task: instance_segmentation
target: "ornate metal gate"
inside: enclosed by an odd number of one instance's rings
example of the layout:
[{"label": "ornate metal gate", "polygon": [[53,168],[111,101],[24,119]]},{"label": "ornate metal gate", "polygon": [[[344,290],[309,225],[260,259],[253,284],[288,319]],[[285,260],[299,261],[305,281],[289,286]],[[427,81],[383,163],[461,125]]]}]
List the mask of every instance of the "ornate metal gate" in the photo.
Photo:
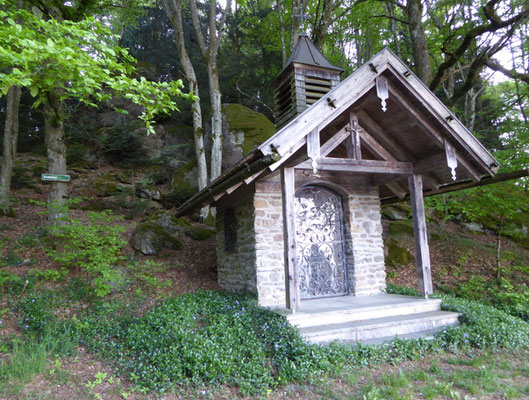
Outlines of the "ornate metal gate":
[{"label": "ornate metal gate", "polygon": [[331,190],[318,186],[307,186],[296,192],[295,211],[296,220],[295,224],[297,255],[300,277],[300,295],[302,299],[345,295],[348,291],[347,280],[347,273],[344,240],[343,215],[341,198]]}]

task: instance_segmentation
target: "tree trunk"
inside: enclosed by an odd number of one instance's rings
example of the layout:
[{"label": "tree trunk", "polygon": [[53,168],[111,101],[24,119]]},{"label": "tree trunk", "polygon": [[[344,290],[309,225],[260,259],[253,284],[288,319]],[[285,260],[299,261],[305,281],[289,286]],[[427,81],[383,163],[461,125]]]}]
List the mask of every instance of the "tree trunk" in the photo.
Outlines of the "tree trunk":
[{"label": "tree trunk", "polygon": [[431,74],[431,69],[423,21],[423,8],[421,0],[408,0],[406,7],[409,25],[409,29],[413,51],[416,72],[419,78],[427,85],[430,83],[432,75]]},{"label": "tree trunk", "polygon": [[476,103],[477,95],[473,87],[466,93],[465,100],[465,112],[466,126],[470,132],[473,132],[475,126],[476,112]]},{"label": "tree trunk", "polygon": [[500,218],[498,234],[497,238],[496,255],[496,260],[497,268],[496,275],[497,279],[501,279],[501,238],[505,216],[502,214]]},{"label": "tree trunk", "polygon": [[209,34],[207,47],[204,34],[199,21],[196,0],[191,0],[190,3],[192,23],[196,34],[198,44],[207,66],[208,78],[210,89],[210,99],[212,116],[211,120],[212,138],[211,169],[210,178],[211,182],[221,174],[222,164],[222,123],[221,96],[218,71],[217,66],[217,54],[220,43],[222,39],[226,18],[231,9],[231,0],[227,0],[226,7],[219,21],[217,22],[217,0],[210,0],[209,4],[208,19],[208,26],[206,30]]},{"label": "tree trunk", "polygon": [[388,12],[390,25],[390,29],[394,40],[395,50],[396,55],[400,58],[402,59],[402,54],[400,46],[400,41],[397,29],[395,18],[395,5],[393,2],[389,1],[386,0],[386,7]]},{"label": "tree trunk", "polygon": [[[188,82],[190,91],[193,91],[195,95],[199,96],[199,89],[195,71],[185,45],[182,17],[182,4],[181,0],[168,0],[164,0],[163,5],[167,15],[174,28],[174,42],[178,51],[180,61],[184,70],[185,75]],[[208,182],[207,166],[204,145],[204,133],[202,112],[200,102],[196,101],[191,106],[192,110],[194,146],[197,161],[198,179],[197,185],[200,191],[207,186]],[[204,207],[200,213],[202,219],[206,218],[209,212],[209,207]]]},{"label": "tree trunk", "polygon": [[281,1],[282,0],[277,0],[278,13],[279,19],[280,28],[281,48],[282,62],[283,68],[286,64],[287,59],[286,54],[286,48],[285,31],[285,27],[283,17],[283,7]]},{"label": "tree trunk", "polygon": [[9,205],[10,189],[13,166],[16,150],[18,135],[18,118],[21,90],[18,86],[11,86],[8,91],[7,95],[6,116],[3,143],[3,157],[0,169],[0,210],[7,214],[9,210]]},{"label": "tree trunk", "polygon": [[[48,171],[51,174],[67,174],[66,159],[66,150],[64,126],[61,118],[62,108],[62,104],[58,99],[54,97],[44,104],[45,130],[46,143],[47,147]],[[66,206],[66,200],[68,193],[68,185],[64,182],[51,182],[48,197],[48,204],[49,214],[48,218],[50,223],[57,223],[59,218],[63,215],[64,209]]]},{"label": "tree trunk", "polygon": [[212,112],[211,123],[212,150],[211,155],[211,167],[210,178],[212,182],[221,174],[222,166],[222,121],[221,96],[216,59],[211,61],[208,67],[208,75],[210,90],[210,100]]},{"label": "tree trunk", "polygon": [[326,35],[327,36],[329,28],[332,22],[333,13],[336,8],[337,4],[332,0],[323,0],[323,6],[321,18],[320,20],[316,22],[313,33],[313,40],[316,47],[322,51],[325,39]]}]

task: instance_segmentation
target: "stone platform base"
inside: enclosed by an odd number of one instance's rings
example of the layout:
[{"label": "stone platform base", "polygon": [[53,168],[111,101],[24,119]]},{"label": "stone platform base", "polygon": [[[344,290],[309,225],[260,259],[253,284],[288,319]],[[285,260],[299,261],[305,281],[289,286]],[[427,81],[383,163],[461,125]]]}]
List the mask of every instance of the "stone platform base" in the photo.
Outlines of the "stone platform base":
[{"label": "stone platform base", "polygon": [[311,343],[325,344],[337,340],[349,342],[376,344],[399,337],[406,338],[431,337],[447,326],[457,326],[459,313],[441,311],[439,299],[425,299],[418,297],[383,294],[373,296],[357,297],[349,296],[308,300],[302,301],[299,309],[293,314],[288,314],[287,319],[293,325],[298,327],[303,337]]}]

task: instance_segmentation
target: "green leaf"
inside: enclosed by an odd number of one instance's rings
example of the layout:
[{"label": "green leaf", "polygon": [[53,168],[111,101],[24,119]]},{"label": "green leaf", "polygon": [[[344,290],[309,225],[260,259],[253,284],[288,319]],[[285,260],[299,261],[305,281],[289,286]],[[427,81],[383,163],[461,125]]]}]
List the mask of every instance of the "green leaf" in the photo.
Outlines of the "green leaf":
[{"label": "green leaf", "polygon": [[37,87],[33,86],[30,89],[30,94],[32,97],[36,97],[37,96],[39,91]]}]

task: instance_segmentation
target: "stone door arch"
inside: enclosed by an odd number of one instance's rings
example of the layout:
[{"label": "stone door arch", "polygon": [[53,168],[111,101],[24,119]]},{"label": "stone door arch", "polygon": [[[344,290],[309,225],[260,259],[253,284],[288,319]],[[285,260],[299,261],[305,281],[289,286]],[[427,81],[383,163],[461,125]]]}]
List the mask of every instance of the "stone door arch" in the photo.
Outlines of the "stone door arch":
[{"label": "stone door arch", "polygon": [[295,222],[296,252],[299,274],[300,298],[304,299],[348,295],[347,263],[346,259],[343,210],[341,197],[333,191],[323,186],[310,185],[302,188],[295,193]]}]

